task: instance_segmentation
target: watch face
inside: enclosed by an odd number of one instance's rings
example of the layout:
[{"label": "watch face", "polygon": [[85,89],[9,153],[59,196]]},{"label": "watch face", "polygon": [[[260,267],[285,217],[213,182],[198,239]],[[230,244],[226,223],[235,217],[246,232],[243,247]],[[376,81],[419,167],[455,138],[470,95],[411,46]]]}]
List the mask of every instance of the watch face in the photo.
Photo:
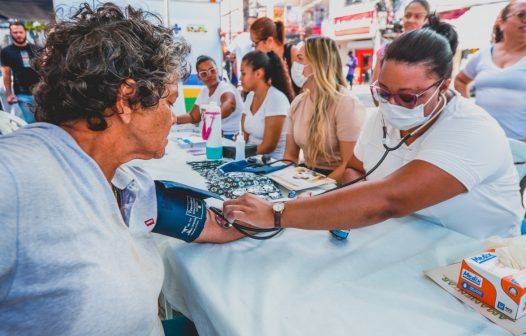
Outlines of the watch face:
[{"label": "watch face", "polygon": [[284,208],[284,203],[275,203],[273,206],[273,210],[276,212],[282,212]]}]

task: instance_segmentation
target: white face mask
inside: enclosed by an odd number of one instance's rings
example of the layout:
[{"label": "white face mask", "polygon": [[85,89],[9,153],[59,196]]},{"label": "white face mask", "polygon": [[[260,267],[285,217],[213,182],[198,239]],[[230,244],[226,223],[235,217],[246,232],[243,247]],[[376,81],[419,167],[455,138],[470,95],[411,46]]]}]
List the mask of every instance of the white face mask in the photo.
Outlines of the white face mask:
[{"label": "white face mask", "polygon": [[293,81],[296,85],[297,86],[301,88],[305,83],[310,76],[305,76],[303,73],[305,66],[306,65],[297,62],[293,62],[291,69],[291,76]]},{"label": "white face mask", "polygon": [[433,110],[433,111],[426,116],[424,114],[424,107],[426,106],[439,90],[439,86],[430,98],[426,102],[411,109],[401,106],[392,104],[387,101],[379,101],[379,110],[384,120],[394,128],[405,131],[425,123],[429,120],[436,110],[440,103],[439,101]]}]

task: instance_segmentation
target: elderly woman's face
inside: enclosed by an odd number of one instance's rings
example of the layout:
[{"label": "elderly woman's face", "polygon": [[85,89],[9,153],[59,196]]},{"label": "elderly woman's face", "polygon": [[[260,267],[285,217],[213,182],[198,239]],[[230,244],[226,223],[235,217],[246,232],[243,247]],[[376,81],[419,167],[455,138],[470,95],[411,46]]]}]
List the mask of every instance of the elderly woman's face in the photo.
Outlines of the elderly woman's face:
[{"label": "elderly woman's face", "polygon": [[127,140],[133,141],[136,155],[137,158],[143,159],[160,158],[165,154],[165,148],[168,142],[167,138],[172,125],[176,122],[176,117],[172,111],[172,106],[176,101],[178,94],[178,89],[177,80],[175,79],[166,84],[165,93],[157,105],[150,108],[144,108],[140,107],[133,111],[134,116],[131,128],[131,133]]},{"label": "elderly woman's face", "polygon": [[429,68],[423,64],[412,64],[402,63],[392,60],[388,60],[383,63],[377,85],[384,90],[391,94],[388,101],[392,104],[396,105],[400,105],[401,99],[397,99],[393,94],[400,94],[404,97],[417,94],[420,95],[416,101],[415,106],[427,103],[424,108],[424,116],[432,112],[439,102],[440,95],[435,92],[439,89],[443,94],[447,89],[447,83],[439,86],[441,79],[437,74],[429,72]]}]

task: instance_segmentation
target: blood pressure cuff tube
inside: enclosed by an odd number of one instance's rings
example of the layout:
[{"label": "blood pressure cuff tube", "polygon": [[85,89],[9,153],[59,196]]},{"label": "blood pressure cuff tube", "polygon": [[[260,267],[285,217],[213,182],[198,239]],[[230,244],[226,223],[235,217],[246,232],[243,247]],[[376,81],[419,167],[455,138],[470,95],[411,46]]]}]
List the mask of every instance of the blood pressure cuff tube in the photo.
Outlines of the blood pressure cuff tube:
[{"label": "blood pressure cuff tube", "polygon": [[169,236],[183,240],[187,242],[191,242],[197,238],[201,233],[205,225],[207,213],[207,206],[203,199],[211,197],[221,199],[219,195],[207,191],[194,188],[179,183],[168,181],[155,181],[157,204],[157,222],[152,231],[161,234]]}]

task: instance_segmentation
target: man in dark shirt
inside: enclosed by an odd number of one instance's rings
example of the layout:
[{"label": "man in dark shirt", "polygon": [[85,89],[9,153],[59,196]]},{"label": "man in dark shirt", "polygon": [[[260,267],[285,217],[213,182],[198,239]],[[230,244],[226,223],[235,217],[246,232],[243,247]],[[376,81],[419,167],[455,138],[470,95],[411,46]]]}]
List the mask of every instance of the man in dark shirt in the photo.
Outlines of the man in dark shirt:
[{"label": "man in dark shirt", "polygon": [[[9,104],[18,103],[22,112],[22,118],[28,123],[35,122],[34,114],[30,108],[34,103],[33,97],[31,93],[31,87],[39,81],[38,75],[32,67],[31,61],[35,56],[38,50],[35,45],[29,43],[26,39],[27,33],[23,24],[19,22],[12,22],[9,28],[13,43],[1,51],[0,58],[2,66],[2,72],[4,84],[6,92],[6,99]],[[11,87],[11,76],[13,76],[13,87]]]}]

